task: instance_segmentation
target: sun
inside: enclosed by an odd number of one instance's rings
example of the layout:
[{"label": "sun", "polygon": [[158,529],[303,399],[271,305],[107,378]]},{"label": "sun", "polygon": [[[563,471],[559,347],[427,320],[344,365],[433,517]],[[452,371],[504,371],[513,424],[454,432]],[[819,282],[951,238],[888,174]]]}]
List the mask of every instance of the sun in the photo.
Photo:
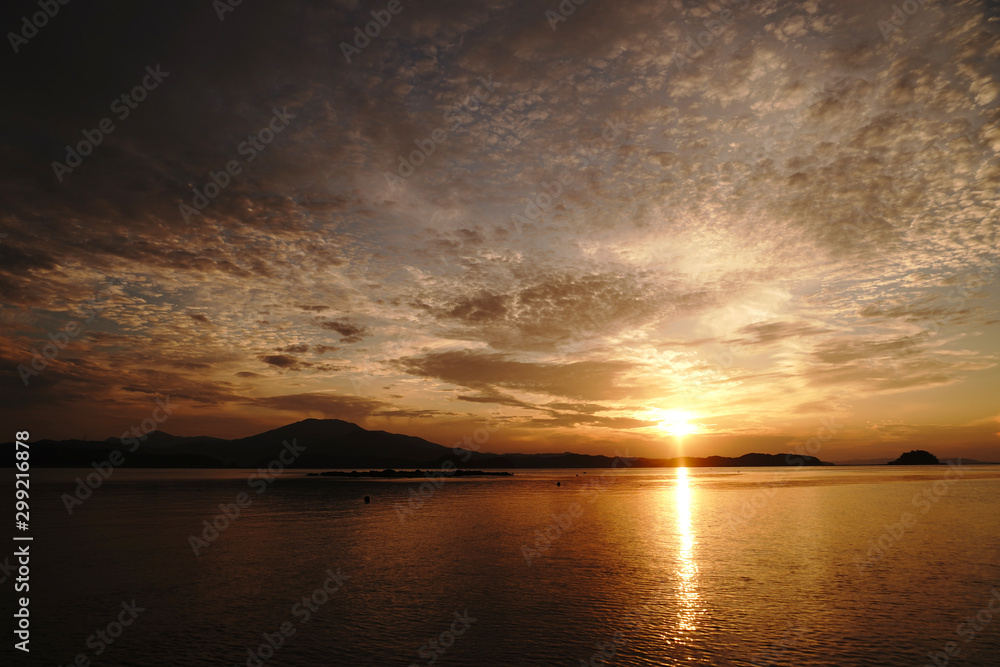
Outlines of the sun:
[{"label": "sun", "polygon": [[675,410],[657,410],[653,419],[660,420],[656,428],[665,433],[677,437],[682,437],[700,432],[700,427],[696,424],[691,423],[690,420],[694,418],[693,414],[687,411]]}]

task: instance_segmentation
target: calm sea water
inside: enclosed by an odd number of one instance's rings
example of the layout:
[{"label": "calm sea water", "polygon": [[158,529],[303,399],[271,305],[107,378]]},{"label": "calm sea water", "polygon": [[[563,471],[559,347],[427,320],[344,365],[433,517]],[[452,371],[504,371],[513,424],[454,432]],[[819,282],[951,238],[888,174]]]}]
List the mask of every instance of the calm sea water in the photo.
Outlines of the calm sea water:
[{"label": "calm sea water", "polygon": [[[94,665],[443,665],[1000,665],[1000,469],[983,467],[955,471],[948,482],[943,468],[703,469],[518,471],[513,478],[452,479],[424,489],[423,504],[407,500],[420,492],[420,480],[353,480],[305,477],[302,471],[287,473],[267,486],[248,486],[250,471],[118,470],[69,516],[59,496],[73,491],[78,470],[34,470],[32,483],[31,660],[3,645],[2,664],[70,665],[81,654]],[[253,500],[195,555],[189,540],[243,491]],[[3,585],[9,639],[12,590],[10,578]]]}]

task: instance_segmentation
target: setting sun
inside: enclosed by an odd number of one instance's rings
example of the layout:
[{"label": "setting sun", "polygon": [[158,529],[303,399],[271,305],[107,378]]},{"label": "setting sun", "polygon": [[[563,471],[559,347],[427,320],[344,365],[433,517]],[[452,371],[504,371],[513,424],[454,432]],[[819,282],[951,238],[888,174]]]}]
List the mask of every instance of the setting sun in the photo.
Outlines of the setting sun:
[{"label": "setting sun", "polygon": [[686,411],[671,410],[663,411],[661,410],[652,418],[660,420],[656,427],[659,430],[667,434],[677,437],[681,437],[699,432],[700,430],[699,426],[690,422],[694,415]]}]

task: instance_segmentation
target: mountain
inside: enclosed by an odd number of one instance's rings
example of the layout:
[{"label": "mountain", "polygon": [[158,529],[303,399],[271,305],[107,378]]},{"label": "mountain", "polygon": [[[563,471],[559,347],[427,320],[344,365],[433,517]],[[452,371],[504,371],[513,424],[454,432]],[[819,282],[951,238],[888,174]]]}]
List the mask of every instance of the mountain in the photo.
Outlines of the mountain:
[{"label": "mountain", "polygon": [[[890,458],[879,458],[875,459],[856,459],[835,461],[834,464],[840,466],[884,465],[894,460]],[[940,463],[946,464],[952,462],[956,465],[1000,465],[1000,463],[957,457],[940,459]]]},{"label": "mountain", "polygon": [[[37,467],[88,467],[121,455],[123,467],[152,468],[202,468],[225,467],[258,468],[278,459],[284,467],[340,469],[435,468],[450,460],[458,467],[472,467],[489,469],[520,468],[610,468],[615,461],[612,457],[571,453],[517,454],[499,454],[448,448],[417,437],[365,429],[353,423],[335,419],[307,419],[259,434],[234,440],[200,436],[184,437],[158,431],[147,434],[143,440],[110,438],[101,442],[75,440],[65,441],[42,440],[31,443],[31,465]],[[670,459],[634,458],[630,467],[742,467],[798,465],[831,465],[813,457],[750,453],[737,458],[715,456],[702,458],[686,457]],[[12,467],[14,446],[9,443],[7,465]]]},{"label": "mountain", "polygon": [[[451,449],[417,437],[367,430],[353,423],[335,419],[308,419],[248,437],[232,440],[200,437],[182,438],[163,433],[152,433],[137,451],[147,448],[155,448],[165,454],[190,456],[199,455],[206,456],[216,461],[216,466],[235,467],[256,467],[265,466],[282,455],[286,443],[294,443],[294,460],[291,467],[305,468],[354,467],[404,467],[412,464],[425,465],[452,455]],[[293,453],[288,451],[280,460],[284,462],[292,459]]]},{"label": "mountain", "polygon": [[939,465],[940,462],[936,456],[924,450],[913,450],[901,454],[896,460],[890,461],[885,465]]},{"label": "mountain", "polygon": [[[130,447],[124,446],[117,440],[100,442],[76,440],[61,441],[42,440],[30,442],[30,466],[35,467],[44,467],[89,468],[94,464],[110,460],[112,452],[119,451],[123,457],[125,467],[146,468],[204,468],[223,467],[217,459],[196,452],[174,451],[161,447],[139,447],[133,452],[129,451]],[[3,445],[8,454],[4,464],[8,467],[14,467],[14,446],[10,443]],[[195,438],[182,440],[196,440]]]},{"label": "mountain", "polygon": [[676,461],[673,466],[696,467],[754,467],[775,466],[804,465],[808,466],[835,465],[822,461],[815,457],[803,455],[799,455],[749,453],[736,458],[713,456],[703,458],[687,457],[669,460]]},{"label": "mountain", "polygon": [[[92,463],[109,460],[113,452],[119,451],[124,461],[123,467],[163,468],[261,467],[277,459],[287,466],[305,468],[425,467],[456,455],[451,449],[417,437],[367,430],[353,423],[334,419],[326,420],[308,419],[248,437],[232,440],[201,436],[183,437],[160,431],[151,432],[142,439],[108,439],[100,442],[76,440],[62,441],[43,440],[31,443],[31,465],[39,467],[90,467]],[[11,446],[7,466],[13,465],[13,444]],[[286,443],[294,444],[294,449],[286,451]]]}]

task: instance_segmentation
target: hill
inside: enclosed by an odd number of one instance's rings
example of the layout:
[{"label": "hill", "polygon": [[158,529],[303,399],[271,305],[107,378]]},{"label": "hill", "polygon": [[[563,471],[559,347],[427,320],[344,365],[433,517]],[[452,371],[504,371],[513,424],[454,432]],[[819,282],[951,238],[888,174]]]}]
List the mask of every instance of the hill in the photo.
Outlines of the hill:
[{"label": "hill", "polygon": [[[570,453],[500,454],[449,448],[418,437],[364,429],[356,424],[336,419],[307,419],[255,435],[233,440],[202,436],[184,437],[158,431],[148,434],[144,440],[64,441],[41,440],[31,443],[31,465],[38,467],[90,467],[93,463],[109,460],[113,452],[120,452],[124,467],[149,468],[211,468],[224,467],[253,468],[265,466],[287,449],[285,443],[295,443],[295,459],[288,463],[289,453],[283,454],[285,467],[337,469],[435,468],[450,460],[459,466],[490,469],[545,468],[610,468],[615,461],[612,457]],[[751,453],[736,458],[716,456],[663,459],[637,458],[631,460],[631,467],[740,467],[806,465],[830,465],[814,457]],[[14,447],[9,445],[6,465],[12,467]]]},{"label": "hill", "polygon": [[901,454],[896,460],[890,461],[885,465],[939,465],[940,462],[936,456],[924,450],[914,450]]}]

